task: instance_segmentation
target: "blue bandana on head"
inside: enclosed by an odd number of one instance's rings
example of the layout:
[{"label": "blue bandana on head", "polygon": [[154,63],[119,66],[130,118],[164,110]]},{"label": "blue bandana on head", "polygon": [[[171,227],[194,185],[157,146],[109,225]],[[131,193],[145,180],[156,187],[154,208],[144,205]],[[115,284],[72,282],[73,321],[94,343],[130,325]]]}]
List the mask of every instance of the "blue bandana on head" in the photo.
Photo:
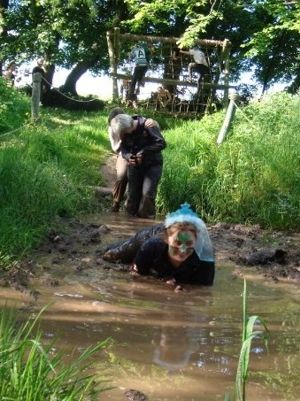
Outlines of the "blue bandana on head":
[{"label": "blue bandana on head", "polygon": [[180,208],[174,212],[167,214],[164,225],[167,228],[177,223],[188,223],[192,225],[196,228],[197,234],[197,240],[195,246],[195,250],[200,260],[205,261],[214,261],[214,254],[212,244],[205,224],[201,218],[193,211],[188,203],[185,203],[180,206]]}]

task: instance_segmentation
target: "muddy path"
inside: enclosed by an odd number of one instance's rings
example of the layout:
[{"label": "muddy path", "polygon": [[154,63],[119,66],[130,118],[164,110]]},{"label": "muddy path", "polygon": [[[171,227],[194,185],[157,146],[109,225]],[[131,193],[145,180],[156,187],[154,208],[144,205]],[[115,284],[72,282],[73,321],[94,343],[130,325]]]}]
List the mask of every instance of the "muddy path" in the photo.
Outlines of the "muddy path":
[{"label": "muddy path", "polygon": [[[251,370],[264,374],[252,380],[248,397],[257,401],[283,401],[282,389],[293,395],[292,401],[298,400],[300,396],[298,381],[300,366],[299,330],[300,324],[299,299],[300,262],[299,233],[268,232],[257,226],[232,225],[221,223],[208,227],[216,255],[216,279],[213,287],[186,287],[179,295],[164,283],[149,277],[133,277],[128,273],[129,265],[106,262],[102,256],[108,245],[129,237],[138,230],[160,222],[127,217],[123,212],[114,214],[109,212],[111,183],[114,177],[114,159],[109,159],[109,164],[103,166],[107,184],[105,188],[97,188],[97,194],[107,205],[107,212],[85,216],[75,219],[62,218],[58,229],[50,232],[44,243],[25,260],[15,265],[8,275],[1,277],[0,300],[2,307],[12,306],[21,310],[24,317],[49,304],[41,323],[45,342],[58,338],[57,348],[64,351],[65,358],[74,358],[83,348],[112,337],[114,343],[99,360],[99,372],[103,372],[102,359],[107,361],[115,389],[105,395],[101,400],[110,401],[130,400],[141,391],[138,401],[143,401],[143,392],[153,401],[211,401],[224,398],[224,391],[232,389],[236,369],[241,333],[241,301],[242,277],[249,278],[249,303],[252,310],[268,322],[272,335],[267,354],[262,344],[255,344],[251,356]],[[272,379],[274,370],[280,375],[280,385],[275,377],[271,384],[263,378]]]},{"label": "muddy path", "polygon": [[[18,264],[7,274],[0,279],[0,285],[13,287],[20,290],[35,291],[30,285],[31,278],[39,275],[47,270],[51,272],[60,271],[60,266],[70,266],[71,270],[80,274],[87,269],[98,268],[107,270],[128,271],[128,265],[113,264],[103,260],[101,256],[108,245],[133,235],[137,230],[162,222],[162,220],[146,220],[127,217],[123,211],[116,214],[109,212],[112,186],[115,176],[115,156],[111,156],[101,167],[102,175],[105,180],[105,186],[96,188],[95,192],[100,201],[107,204],[107,211],[100,215],[90,215],[75,219],[61,219],[60,230],[49,232],[47,239],[41,246],[32,253],[31,257]],[[234,267],[233,274],[238,276],[249,275],[256,271],[263,277],[274,281],[293,282],[300,282],[300,232],[265,231],[258,226],[247,226],[240,224],[219,223],[208,227],[215,251],[217,265],[230,265]],[[47,266],[42,267],[39,261],[43,259],[43,255],[47,256]],[[49,278],[49,285],[55,285],[56,279],[52,280]]]}]

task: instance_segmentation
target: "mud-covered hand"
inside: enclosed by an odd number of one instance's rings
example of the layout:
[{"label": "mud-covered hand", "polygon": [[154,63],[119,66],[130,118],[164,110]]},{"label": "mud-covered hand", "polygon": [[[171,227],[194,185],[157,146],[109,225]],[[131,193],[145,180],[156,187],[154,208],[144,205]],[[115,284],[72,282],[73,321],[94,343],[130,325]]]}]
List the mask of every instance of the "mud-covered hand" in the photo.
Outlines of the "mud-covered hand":
[{"label": "mud-covered hand", "polygon": [[140,152],[139,151],[136,155],[136,163],[137,165],[141,165],[143,161],[143,154]]},{"label": "mud-covered hand", "polygon": [[132,166],[138,165],[137,164],[137,159],[136,155],[131,155],[129,159],[128,160],[128,164]]},{"label": "mud-covered hand", "polygon": [[145,122],[145,127],[148,128],[153,128],[155,127],[160,128],[158,122],[155,120],[151,118],[147,118]]}]

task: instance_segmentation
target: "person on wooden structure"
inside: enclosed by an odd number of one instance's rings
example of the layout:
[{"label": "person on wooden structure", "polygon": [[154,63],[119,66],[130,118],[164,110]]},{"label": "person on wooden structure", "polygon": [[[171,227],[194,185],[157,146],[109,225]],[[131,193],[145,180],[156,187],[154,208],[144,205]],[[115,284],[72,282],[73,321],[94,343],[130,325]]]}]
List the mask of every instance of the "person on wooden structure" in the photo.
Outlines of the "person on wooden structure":
[{"label": "person on wooden structure", "polygon": [[163,164],[163,159],[161,151],[165,148],[166,144],[158,126],[149,128],[145,124],[145,119],[139,116],[134,118],[126,114],[121,114],[113,118],[110,125],[114,137],[114,141],[120,145],[118,149],[121,153],[122,157],[127,161],[128,193],[126,204],[126,210],[129,215],[146,218],[153,218],[155,215],[155,201],[157,189],[162,172]]},{"label": "person on wooden structure", "polygon": [[[150,52],[148,47],[145,42],[141,42],[131,50],[130,59],[135,64],[133,74],[128,94],[128,100],[132,101],[136,101],[136,96],[138,92],[149,66],[150,56]],[[138,85],[136,89],[136,84]]]},{"label": "person on wooden structure", "polygon": [[[112,197],[113,199],[113,203],[111,209],[111,211],[115,213],[119,211],[122,202],[125,196],[126,189],[127,185],[127,173],[128,161],[122,157],[120,150],[121,142],[118,136],[116,136],[110,124],[113,118],[120,114],[125,114],[125,111],[121,107],[117,107],[112,109],[108,117],[108,132],[112,150],[117,153],[116,170],[116,180],[114,184]],[[150,118],[147,118],[140,116],[135,115],[131,117],[135,120],[138,120],[145,124],[145,127],[148,128],[158,127],[159,129],[159,124],[154,120]]]},{"label": "person on wooden structure", "polygon": [[168,104],[172,101],[172,97],[168,89],[165,88],[161,85],[159,85],[157,89],[156,96],[156,109],[158,109],[160,105],[162,108],[166,108]]},{"label": "person on wooden structure", "polygon": [[120,91],[122,102],[122,103],[126,104],[128,98],[129,90],[131,82],[131,80],[127,79],[123,79],[120,87]]},{"label": "person on wooden structure", "polygon": [[198,47],[193,47],[194,48],[187,50],[189,51],[180,50],[180,52],[184,54],[191,55],[195,61],[188,64],[188,68],[189,80],[192,81],[192,75],[194,71],[198,73],[199,74],[198,83],[198,87],[199,85],[206,75],[209,75],[209,68],[207,60],[203,51]]}]

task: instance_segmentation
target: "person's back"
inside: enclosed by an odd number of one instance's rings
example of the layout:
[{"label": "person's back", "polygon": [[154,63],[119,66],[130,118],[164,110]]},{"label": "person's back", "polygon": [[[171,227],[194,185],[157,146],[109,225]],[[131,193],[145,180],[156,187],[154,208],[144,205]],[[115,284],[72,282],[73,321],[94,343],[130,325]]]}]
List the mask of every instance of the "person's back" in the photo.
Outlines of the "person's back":
[{"label": "person's back", "polygon": [[149,51],[147,47],[146,46],[138,45],[132,49],[131,58],[135,63],[136,66],[148,66],[149,62]]},{"label": "person's back", "polygon": [[189,51],[192,56],[193,56],[195,63],[204,65],[208,67],[208,65],[204,52],[202,51],[198,48],[193,48]]},{"label": "person's back", "polygon": [[[132,61],[136,64],[135,65],[129,90],[127,100],[133,102],[133,107],[137,107],[136,103],[137,97],[137,93],[139,93],[140,85],[141,85],[147,71],[149,64],[149,50],[147,46],[143,44],[139,44],[133,48],[131,52],[130,59]],[[136,91],[136,83],[138,86]]]}]

